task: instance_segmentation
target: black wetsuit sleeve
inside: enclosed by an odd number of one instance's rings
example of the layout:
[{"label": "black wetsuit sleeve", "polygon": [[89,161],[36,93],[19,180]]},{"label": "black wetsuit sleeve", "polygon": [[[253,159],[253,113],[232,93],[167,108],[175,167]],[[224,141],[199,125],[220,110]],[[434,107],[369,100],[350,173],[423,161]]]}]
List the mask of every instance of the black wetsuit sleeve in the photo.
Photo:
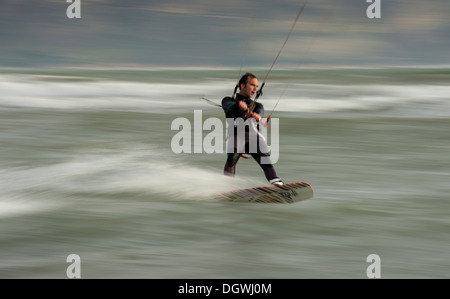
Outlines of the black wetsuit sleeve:
[{"label": "black wetsuit sleeve", "polygon": [[246,112],[241,109],[239,109],[238,100],[235,99],[230,97],[225,97],[222,101],[222,107],[224,111],[227,118],[234,118],[232,119],[239,118],[237,117],[245,118],[245,113]]},{"label": "black wetsuit sleeve", "polygon": [[237,109],[237,101],[234,99],[230,97],[226,97],[222,99],[222,107],[225,112],[228,112]]}]

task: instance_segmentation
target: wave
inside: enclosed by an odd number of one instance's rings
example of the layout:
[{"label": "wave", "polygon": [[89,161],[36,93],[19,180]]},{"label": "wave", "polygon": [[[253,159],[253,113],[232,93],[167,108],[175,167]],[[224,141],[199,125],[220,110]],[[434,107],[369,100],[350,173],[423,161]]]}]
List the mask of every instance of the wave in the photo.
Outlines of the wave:
[{"label": "wave", "polygon": [[204,107],[204,103],[200,99],[201,95],[210,90],[216,90],[217,86],[206,86],[187,84],[147,83],[119,81],[95,80],[80,83],[78,80],[70,81],[43,81],[33,76],[2,75],[0,79],[0,88],[3,92],[0,96],[0,107],[7,108],[65,109],[78,110],[94,109],[105,110],[146,111],[156,113],[167,113],[193,106]]},{"label": "wave", "polygon": [[[290,91],[288,96],[281,98],[276,110],[286,112],[295,112],[316,113],[320,114],[327,113],[343,113],[348,112],[380,114],[387,116],[432,117],[450,117],[450,103],[448,95],[450,94],[450,86],[422,85],[424,86],[402,85],[343,86],[329,85],[304,85]],[[276,101],[266,102],[266,106],[271,107],[275,105]],[[292,94],[298,92],[297,96]]]},{"label": "wave", "polygon": [[[8,74],[0,76],[0,87],[2,91],[0,98],[0,107],[4,109],[18,108],[39,109],[134,111],[153,113],[174,113],[213,108],[201,99],[204,95],[220,104],[221,98],[231,93],[234,82],[230,80],[193,81],[189,83],[157,83],[126,81],[114,81],[102,79],[93,79],[82,81],[64,76],[43,80],[41,76]],[[290,84],[287,88],[282,81],[274,81],[271,87],[266,87],[265,94],[259,100],[265,107],[267,114],[277,105],[276,110],[280,112],[293,112],[317,114],[356,113],[382,114],[389,116],[430,117],[445,118],[450,117],[450,103],[449,98],[450,86],[442,85],[416,85],[410,84],[396,85],[390,84],[356,85],[316,84],[312,83]]]},{"label": "wave", "polygon": [[3,168],[0,172],[0,179],[2,192],[0,196],[0,216],[3,217],[27,213],[40,212],[44,210],[62,208],[82,200],[94,200],[117,199],[121,200],[134,199],[149,201],[181,201],[185,200],[208,201],[212,199],[214,194],[239,188],[248,187],[249,181],[243,182],[223,175],[217,167],[211,168],[193,165],[174,156],[169,157],[153,148],[137,146],[125,146],[118,150],[86,151],[78,154],[63,162],[41,166],[28,166]]}]

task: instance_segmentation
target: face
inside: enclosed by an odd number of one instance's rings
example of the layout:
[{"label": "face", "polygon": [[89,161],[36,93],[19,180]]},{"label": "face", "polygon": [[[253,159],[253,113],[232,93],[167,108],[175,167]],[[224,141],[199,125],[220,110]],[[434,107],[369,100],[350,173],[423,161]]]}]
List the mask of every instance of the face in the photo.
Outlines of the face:
[{"label": "face", "polygon": [[246,97],[253,98],[257,90],[258,86],[258,80],[255,78],[249,78],[246,84],[245,83],[245,87],[242,83],[241,86],[240,94]]}]

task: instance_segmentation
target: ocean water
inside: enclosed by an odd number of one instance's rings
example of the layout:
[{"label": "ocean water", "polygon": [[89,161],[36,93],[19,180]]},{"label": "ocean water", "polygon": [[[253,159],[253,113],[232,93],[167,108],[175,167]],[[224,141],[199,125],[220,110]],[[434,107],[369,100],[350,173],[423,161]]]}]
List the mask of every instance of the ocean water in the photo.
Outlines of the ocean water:
[{"label": "ocean water", "polygon": [[[207,103],[202,97],[217,103],[232,92],[239,75],[238,69],[116,69],[63,68],[59,69],[1,69],[0,77],[0,278],[65,278],[74,261],[66,259],[73,253],[80,257],[80,278],[366,278],[374,262],[367,257],[377,254],[380,278],[450,278],[450,85],[450,68],[325,69],[273,70],[259,101],[265,106],[267,116],[280,98],[272,117],[279,119],[279,157],[275,166],[279,175],[287,182],[308,181],[315,189],[315,198],[291,205],[250,204],[221,202],[213,199],[216,192],[268,184],[255,161],[240,159],[235,179],[223,176],[224,152],[174,153],[170,144],[179,130],[170,128],[175,119],[184,118],[195,124],[195,111],[201,111],[200,124],[211,118],[225,119],[221,109]],[[267,70],[255,68],[254,73],[263,78]],[[194,148],[194,125],[192,129],[192,152]],[[211,131],[202,130],[203,139]]]}]

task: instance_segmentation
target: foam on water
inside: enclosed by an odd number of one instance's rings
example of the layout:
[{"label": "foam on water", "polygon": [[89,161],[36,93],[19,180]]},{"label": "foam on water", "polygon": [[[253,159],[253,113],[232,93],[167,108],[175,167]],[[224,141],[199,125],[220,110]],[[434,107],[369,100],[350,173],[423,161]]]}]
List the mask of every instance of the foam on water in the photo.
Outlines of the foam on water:
[{"label": "foam on water", "polygon": [[[136,111],[156,113],[173,113],[187,108],[200,109],[211,108],[201,99],[204,95],[218,103],[222,98],[231,92],[231,87],[234,83],[228,80],[218,81],[194,81],[190,83],[154,83],[148,82],[114,81],[102,79],[92,79],[82,82],[62,76],[57,81],[53,76],[51,80],[42,80],[41,76],[9,75],[0,75],[0,82],[0,107],[7,108],[15,107],[40,109],[103,110]],[[450,87],[442,85],[375,85],[364,85],[302,84],[291,84],[284,95],[282,83],[275,83],[266,87],[266,93],[260,100],[264,105],[267,112],[272,110],[279,98],[281,100],[275,110],[281,112],[328,113],[374,113],[388,115],[415,117],[450,117],[450,105],[448,98]]]},{"label": "foam on water", "polygon": [[1,216],[20,213],[38,212],[45,208],[61,207],[69,203],[80,195],[90,196],[123,197],[146,197],[149,201],[160,200],[211,200],[214,194],[235,189],[239,187],[246,187],[249,181],[243,182],[233,178],[225,176],[216,168],[207,168],[188,164],[185,160],[178,160],[174,157],[168,158],[166,154],[153,150],[151,146],[147,148],[127,146],[118,150],[105,150],[98,152],[82,152],[64,162],[42,166],[36,166],[9,168],[5,168],[0,171],[1,192],[0,199]]},{"label": "foam on water", "polygon": [[[200,100],[202,95],[221,88],[219,84],[211,83],[209,85],[195,84],[144,83],[138,82],[95,80],[86,81],[81,83],[77,80],[53,81],[43,81],[37,76],[1,75],[0,80],[0,88],[3,92],[0,96],[0,107],[51,109],[63,109],[82,110],[86,109],[132,111],[146,111],[154,113],[172,113],[176,110],[181,110],[187,107],[205,107],[204,102]],[[67,79],[65,76],[60,79]]]},{"label": "foam on water", "polygon": [[46,210],[48,210],[51,206],[40,203],[25,202],[21,202],[16,198],[2,198],[0,201],[0,218],[5,218],[7,217],[34,213]]},{"label": "foam on water", "polygon": [[[277,111],[292,112],[319,113],[328,113],[355,112],[369,113],[373,112],[387,116],[392,115],[398,116],[419,117],[430,117],[434,118],[443,117],[450,117],[450,104],[448,100],[448,94],[450,94],[450,86],[430,85],[415,86],[413,85],[373,85],[361,87],[362,86],[312,85],[298,85],[283,97],[276,108]],[[264,99],[264,103],[267,109],[273,107],[276,103],[277,97],[269,100]]]}]

